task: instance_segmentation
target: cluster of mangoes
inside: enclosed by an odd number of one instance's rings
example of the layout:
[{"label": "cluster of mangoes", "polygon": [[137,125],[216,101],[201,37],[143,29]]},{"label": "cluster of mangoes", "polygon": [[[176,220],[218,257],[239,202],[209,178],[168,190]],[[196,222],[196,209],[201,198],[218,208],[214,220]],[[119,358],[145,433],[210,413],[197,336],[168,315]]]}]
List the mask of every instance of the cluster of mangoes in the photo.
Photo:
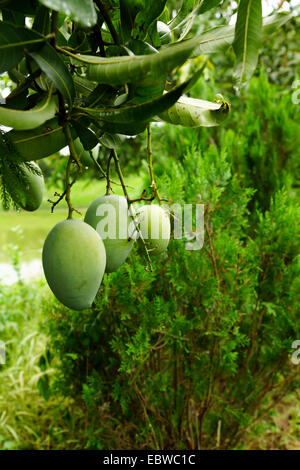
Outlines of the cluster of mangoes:
[{"label": "cluster of mangoes", "polygon": [[[52,291],[59,301],[68,307],[77,310],[81,310],[91,307],[101,284],[104,272],[110,273],[115,271],[123,264],[130,252],[136,239],[141,234],[148,251],[152,254],[159,254],[167,248],[170,237],[170,221],[168,212],[160,206],[153,204],[139,208],[137,212],[133,213],[133,207],[129,210],[127,201],[125,197],[116,195],[105,195],[97,198],[89,205],[84,221],[68,219],[58,223],[50,232],[45,241],[43,249],[43,266],[46,279]],[[106,223],[108,227],[113,227],[113,233],[104,230]]]}]

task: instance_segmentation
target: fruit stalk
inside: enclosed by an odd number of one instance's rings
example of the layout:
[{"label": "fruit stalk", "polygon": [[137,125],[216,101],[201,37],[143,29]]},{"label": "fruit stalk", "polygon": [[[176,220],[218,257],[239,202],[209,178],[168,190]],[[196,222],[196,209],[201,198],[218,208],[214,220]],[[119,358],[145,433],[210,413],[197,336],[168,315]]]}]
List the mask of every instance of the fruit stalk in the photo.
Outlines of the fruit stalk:
[{"label": "fruit stalk", "polygon": [[[153,270],[151,260],[148,248],[147,249],[146,243],[141,232],[135,215],[131,209],[131,206],[132,202],[129,196],[122,171],[119,159],[115,149],[112,149],[111,154],[113,156],[116,168],[122,187],[123,191],[128,203],[129,211],[130,209],[130,214],[134,222],[136,232],[137,231],[138,232],[144,246],[151,273]],[[128,240],[129,241],[133,238],[134,234],[134,232]]]},{"label": "fruit stalk", "polygon": [[[65,199],[67,203],[68,207],[68,219],[72,219],[72,214],[75,210],[72,205],[71,200],[71,188],[74,183],[82,171],[82,166],[78,157],[72,137],[69,125],[66,120],[63,127],[64,131],[68,144],[70,152],[70,156],[68,162],[66,170],[65,188]],[[78,169],[76,174],[72,182],[70,182],[71,170],[73,160],[76,164]]]}]

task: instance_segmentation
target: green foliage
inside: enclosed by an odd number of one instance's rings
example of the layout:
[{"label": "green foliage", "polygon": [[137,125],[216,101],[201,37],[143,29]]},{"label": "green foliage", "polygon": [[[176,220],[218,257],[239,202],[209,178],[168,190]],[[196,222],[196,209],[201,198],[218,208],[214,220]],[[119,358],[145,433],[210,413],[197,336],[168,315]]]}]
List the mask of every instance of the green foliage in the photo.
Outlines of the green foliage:
[{"label": "green foliage", "polygon": [[90,416],[98,416],[97,420],[91,419],[87,435],[97,435],[97,439],[86,440],[88,448],[152,448],[156,449],[181,448],[215,448],[219,422],[222,428],[220,446],[228,449],[238,445],[244,428],[263,412],[266,398],[275,399],[288,389],[296,386],[295,375],[297,371],[290,361],[291,342],[300,334],[300,325],[297,312],[297,299],[299,295],[299,240],[296,235],[299,230],[299,206],[282,191],[276,192],[268,212],[259,214],[258,221],[250,236],[248,205],[255,191],[241,187],[237,177],[231,173],[231,158],[228,153],[211,147],[203,153],[195,147],[186,153],[182,163],[172,162],[167,173],[161,179],[162,190],[175,202],[205,203],[205,244],[201,251],[186,251],[184,241],[171,240],[168,254],[153,260],[154,272],[147,272],[136,254],[132,254],[128,263],[105,279],[97,298],[95,307],[84,315],[62,308],[56,303],[44,306],[44,327],[52,339],[52,350],[59,354],[60,364],[52,390],[85,402]]},{"label": "green foliage", "polygon": [[299,131],[300,107],[292,103],[291,94],[281,90],[274,86],[270,85],[263,70],[259,77],[251,80],[249,94],[244,96],[241,112],[238,118],[233,117],[230,125],[233,129],[227,132],[221,132],[224,144],[230,149],[235,169],[241,176],[246,184],[255,188],[256,193],[251,205],[253,211],[258,208],[264,210],[269,208],[271,199],[274,193],[284,186],[292,196],[299,185],[300,140]]}]

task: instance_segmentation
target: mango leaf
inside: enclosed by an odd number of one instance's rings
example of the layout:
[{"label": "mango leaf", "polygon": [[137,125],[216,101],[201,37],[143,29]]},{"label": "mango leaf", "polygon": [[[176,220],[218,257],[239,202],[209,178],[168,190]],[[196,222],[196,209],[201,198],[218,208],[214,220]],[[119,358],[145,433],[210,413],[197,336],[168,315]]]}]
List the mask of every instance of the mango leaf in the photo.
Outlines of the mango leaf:
[{"label": "mango leaf", "polygon": [[[15,28],[8,23],[0,22],[0,74],[10,69],[18,64],[21,60],[23,56],[23,47],[16,45],[21,42],[21,40]],[[15,45],[8,48],[4,47],[11,44]]]},{"label": "mango leaf", "polygon": [[[45,122],[42,126],[32,130],[20,131],[10,130],[6,135],[6,136],[16,150],[20,155],[23,161],[30,161],[33,159],[40,159],[46,157],[55,153],[67,145],[67,141],[62,127],[58,121],[58,117]],[[73,127],[71,127],[72,138],[75,139],[77,135]]]},{"label": "mango leaf", "polygon": [[88,97],[90,93],[92,93],[95,88],[95,84],[79,76],[73,76],[73,79],[76,90],[78,93],[86,97],[87,95]]},{"label": "mango leaf", "polygon": [[105,104],[107,105],[112,104],[116,96],[116,90],[112,87],[108,85],[104,85],[98,84],[93,90],[87,97],[85,101],[85,106],[88,107],[95,107],[100,104]]},{"label": "mango leaf", "polygon": [[75,96],[75,90],[74,83],[72,77],[65,64],[60,57],[56,52],[49,44],[45,44],[39,51],[35,52],[29,54],[35,61],[41,69],[54,84],[64,97],[69,103],[71,105]]},{"label": "mango leaf", "polygon": [[199,10],[199,14],[202,14],[208,11],[218,5],[223,0],[202,0]]},{"label": "mango leaf", "polygon": [[[191,57],[196,57],[203,54],[210,54],[222,51],[230,46],[234,40],[235,30],[234,26],[220,26],[207,31],[198,36],[198,44],[193,51]],[[291,14],[280,12],[263,18],[263,24],[262,29],[263,39],[266,39],[280,27],[292,18]]]},{"label": "mango leaf", "polygon": [[180,98],[176,104],[163,113],[158,116],[161,120],[169,123],[186,127],[210,127],[217,126],[225,120],[229,111],[229,105],[225,104],[220,104],[203,100],[195,99],[184,96]]},{"label": "mango leaf", "polygon": [[39,5],[39,6],[36,13],[33,24],[32,29],[44,35],[46,35],[50,33],[50,10],[42,5]]},{"label": "mango leaf", "polygon": [[100,120],[108,122],[122,123],[126,123],[142,121],[147,121],[152,117],[161,113],[174,104],[179,98],[189,83],[189,80],[175,89],[155,99],[150,100],[141,104],[133,104],[129,103],[124,106],[117,108],[104,108],[100,109],[90,108],[75,108],[80,110],[96,117]]},{"label": "mango leaf", "polygon": [[263,28],[262,26],[263,34],[263,39],[267,38],[288,21],[292,18],[292,15],[286,12],[279,12],[263,18]]},{"label": "mango leaf", "polygon": [[234,75],[238,82],[239,87],[252,76],[257,64],[259,49],[262,38],[262,7],[261,0],[241,0],[238,10],[237,20],[235,30],[235,36],[233,46],[236,56],[236,63]]},{"label": "mango leaf", "polygon": [[95,25],[97,21],[97,14],[92,0],[39,0],[43,5],[51,9],[64,13],[76,22],[77,22],[84,27],[91,27]]},{"label": "mango leaf", "polygon": [[195,8],[200,2],[200,0],[183,0],[181,8],[178,13],[172,20],[169,24],[170,29],[174,29],[184,21],[187,17]]},{"label": "mango leaf", "polygon": [[131,36],[131,32],[133,28],[134,22],[135,17],[137,12],[132,1],[130,0],[120,0],[120,16],[121,28],[123,43],[127,42],[130,38]]},{"label": "mango leaf", "polygon": [[138,39],[143,40],[146,38],[148,30],[150,26],[154,21],[158,19],[163,12],[166,4],[166,0],[155,0],[155,2],[146,2],[145,8],[140,11],[137,15],[135,19],[132,35],[134,39]]},{"label": "mango leaf", "polygon": [[137,121],[139,122],[123,123],[115,123],[111,122],[107,123],[107,122],[101,124],[101,129],[106,132],[110,134],[118,134],[132,136],[137,135],[143,132],[146,128],[149,122],[145,121]]},{"label": "mango leaf", "polygon": [[0,106],[0,123],[5,126],[14,128],[16,130],[28,130],[36,128],[40,126],[45,122],[50,119],[54,117],[57,110],[57,102],[56,97],[52,97],[50,92],[49,95],[34,107],[32,109],[26,110],[11,109],[4,106]]},{"label": "mango leaf", "polygon": [[107,132],[108,133],[104,133],[101,137],[99,137],[100,144],[110,149],[116,148],[114,149],[116,149],[121,145],[124,139],[125,138],[115,133],[111,133]]},{"label": "mango leaf", "polygon": [[90,150],[94,148],[99,142],[97,137],[93,131],[87,127],[87,124],[84,119],[82,119],[77,121],[73,119],[72,123],[77,134],[85,150]]},{"label": "mango leaf", "polygon": [[29,50],[35,50],[42,46],[46,39],[42,36],[35,32],[26,28],[14,26],[10,23],[0,21],[0,73],[9,70],[20,62],[25,53],[24,49]]},{"label": "mango leaf", "polygon": [[25,26],[25,15],[22,13],[14,10],[2,9],[2,20],[6,22],[9,22],[15,25],[20,26]]},{"label": "mango leaf", "polygon": [[4,8],[15,11],[20,12],[26,15],[34,15],[36,12],[37,5],[37,1],[35,0],[0,0],[0,9]]},{"label": "mango leaf", "polygon": [[90,56],[77,56],[79,60],[88,64],[87,75],[88,79],[104,84],[119,85],[127,83],[135,83],[143,80],[164,77],[176,67],[183,64],[189,57],[197,44],[197,39],[191,39],[191,40],[176,44],[165,49],[158,53],[148,55],[134,56],[124,56],[105,58]]},{"label": "mango leaf", "polygon": [[192,53],[192,57],[196,57],[203,54],[209,54],[218,52],[222,51],[227,48],[231,45],[234,39],[234,26],[220,26],[207,31],[202,34],[198,37],[198,44]]}]

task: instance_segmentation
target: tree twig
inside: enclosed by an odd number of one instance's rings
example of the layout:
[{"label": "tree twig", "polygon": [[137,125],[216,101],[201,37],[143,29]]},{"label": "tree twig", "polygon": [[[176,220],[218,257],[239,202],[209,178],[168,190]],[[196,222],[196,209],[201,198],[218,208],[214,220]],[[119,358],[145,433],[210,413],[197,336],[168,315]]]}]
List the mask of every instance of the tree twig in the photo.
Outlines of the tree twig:
[{"label": "tree twig", "polygon": [[120,41],[118,35],[114,26],[109,15],[106,10],[101,0],[94,0],[94,1],[103,17],[106,24],[108,28],[115,43],[115,44],[120,45]]}]

